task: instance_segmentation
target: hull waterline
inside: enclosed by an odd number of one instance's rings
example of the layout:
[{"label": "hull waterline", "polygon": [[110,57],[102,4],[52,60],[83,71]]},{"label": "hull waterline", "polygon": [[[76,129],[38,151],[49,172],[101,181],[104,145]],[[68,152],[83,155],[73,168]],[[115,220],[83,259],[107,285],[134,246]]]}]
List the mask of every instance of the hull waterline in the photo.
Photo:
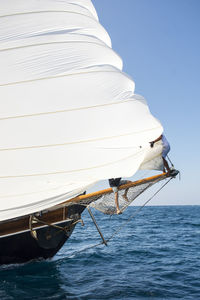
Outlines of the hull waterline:
[{"label": "hull waterline", "polygon": [[[45,259],[52,258],[60,249],[68,239],[71,235],[76,225],[80,220],[81,214],[86,207],[79,205],[73,205],[68,208],[68,212],[65,216],[65,220],[55,222],[48,226],[46,221],[42,221],[48,219],[50,220],[52,216],[48,216],[48,212],[44,217],[38,217],[34,222],[30,229],[30,223],[28,217],[21,220],[14,220],[9,223],[5,223],[1,224],[1,230],[4,231],[4,234],[1,233],[0,242],[0,265],[5,264],[24,263],[32,260],[41,259]],[[24,226],[24,230],[16,232],[11,232],[11,226],[15,226],[16,230],[16,224],[21,230]],[[28,227],[26,229],[24,223],[27,223]]]}]

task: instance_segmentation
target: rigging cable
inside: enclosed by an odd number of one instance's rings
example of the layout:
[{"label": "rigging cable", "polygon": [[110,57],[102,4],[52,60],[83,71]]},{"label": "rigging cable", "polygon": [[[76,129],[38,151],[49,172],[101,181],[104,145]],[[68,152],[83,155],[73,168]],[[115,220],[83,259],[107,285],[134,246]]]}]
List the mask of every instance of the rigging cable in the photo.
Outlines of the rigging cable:
[{"label": "rigging cable", "polygon": [[[167,154],[167,157],[172,167],[172,169],[174,169],[174,165],[172,161],[171,160]],[[179,180],[181,180],[181,172],[179,170]]]},{"label": "rigging cable", "polygon": [[158,189],[145,203],[136,210],[136,212],[129,217],[127,221],[122,224],[111,236],[111,237],[106,240],[107,243],[117,235],[126,225],[127,224],[144,208],[157,194],[170,182],[173,177],[171,177],[168,181],[161,186],[162,187]]},{"label": "rigging cable", "polygon": [[174,165],[168,155],[167,156],[167,157],[172,167],[174,168]]}]

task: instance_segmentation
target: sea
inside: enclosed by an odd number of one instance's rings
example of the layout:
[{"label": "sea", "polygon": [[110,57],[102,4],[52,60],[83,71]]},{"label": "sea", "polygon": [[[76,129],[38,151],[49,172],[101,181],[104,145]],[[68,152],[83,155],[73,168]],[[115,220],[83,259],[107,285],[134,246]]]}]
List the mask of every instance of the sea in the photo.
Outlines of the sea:
[{"label": "sea", "polygon": [[87,211],[82,214],[84,225],[78,224],[69,240],[53,259],[45,261],[33,261],[28,263],[0,267],[0,300],[23,299],[49,299],[53,300],[70,299],[76,300],[91,299],[118,299],[122,300],[137,299],[200,299],[200,206],[146,206],[141,210],[137,207],[131,206],[121,215],[110,217],[99,212],[93,211],[97,223],[106,241],[110,239],[107,246],[101,244],[101,238]]}]

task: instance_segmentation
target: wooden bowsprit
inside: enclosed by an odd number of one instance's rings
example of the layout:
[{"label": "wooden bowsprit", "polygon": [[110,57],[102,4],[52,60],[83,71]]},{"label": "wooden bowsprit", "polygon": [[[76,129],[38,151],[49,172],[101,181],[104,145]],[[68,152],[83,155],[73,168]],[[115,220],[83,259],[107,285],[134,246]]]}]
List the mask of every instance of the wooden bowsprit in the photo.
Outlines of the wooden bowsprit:
[{"label": "wooden bowsprit", "polygon": [[[115,214],[116,210],[114,198],[114,194],[112,188],[108,188],[103,190],[88,194],[78,196],[65,202],[65,206],[74,203],[86,206],[94,224],[102,240],[102,244],[105,244],[107,247],[107,242],[111,239],[105,240],[105,239],[100,229],[94,216],[91,211],[90,206],[106,214]],[[171,181],[171,177],[167,173],[163,173],[158,175],[139,180],[133,182],[129,182],[118,187],[118,195],[120,210],[123,211],[128,207],[133,200],[134,200],[146,190],[154,184],[167,178]],[[124,191],[130,191],[128,196],[124,197]],[[145,206],[150,200],[145,202]]]},{"label": "wooden bowsprit", "polygon": [[[137,186],[139,182],[139,184],[144,183],[148,183],[152,181],[154,182],[156,179],[156,182],[160,181],[164,179],[168,179],[151,197],[146,200],[144,204],[137,209],[131,216],[117,228],[109,238],[105,239],[98,226],[95,219],[90,210],[88,206],[88,210],[102,239],[102,242],[87,247],[79,251],[76,251],[76,254],[87,250],[90,249],[103,245],[103,244],[107,246],[110,241],[121,232],[124,227],[134,218],[138,215],[141,210],[155,197],[174,177],[175,176],[169,176],[168,174],[164,173],[157,176],[150,177],[143,180],[140,180],[136,182],[131,182],[122,186],[121,185],[121,190],[126,189],[127,189],[127,186]],[[106,190],[103,192],[107,194],[107,192],[112,193],[109,188]],[[96,193],[94,193],[95,195],[96,197]],[[82,197],[84,196],[79,196]]]},{"label": "wooden bowsprit", "polygon": [[[91,203],[97,200],[102,196],[112,194],[113,192],[112,188],[109,188],[87,194],[78,196],[74,198],[68,200],[62,203],[62,205],[65,205],[73,203],[89,205]],[[120,191],[124,190],[138,186],[149,183],[155,183],[159,181],[163,180],[171,176],[166,174],[168,173],[163,173],[161,174],[149,177],[139,180],[125,184],[119,186],[118,190]]]},{"label": "wooden bowsprit", "polygon": [[[62,205],[69,206],[67,205],[78,204],[87,207],[88,205],[106,214],[112,215],[116,213],[116,208],[114,198],[114,194],[112,188],[108,188],[103,190],[83,195],[80,195],[72,199],[65,201]],[[118,200],[120,209],[122,212],[140,195],[146,190],[153,185],[158,182],[171,177],[171,176],[166,173],[164,173],[157,175],[153,176],[143,179],[132,182],[129,182],[118,187]],[[126,196],[124,195],[126,190]]]}]

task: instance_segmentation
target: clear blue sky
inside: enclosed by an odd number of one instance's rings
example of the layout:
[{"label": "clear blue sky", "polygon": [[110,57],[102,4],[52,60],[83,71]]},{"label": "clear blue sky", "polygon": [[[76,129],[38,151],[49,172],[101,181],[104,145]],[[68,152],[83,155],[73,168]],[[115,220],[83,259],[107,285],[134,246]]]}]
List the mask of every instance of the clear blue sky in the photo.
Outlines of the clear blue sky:
[{"label": "clear blue sky", "polygon": [[114,50],[120,54],[124,63],[124,71],[134,79],[136,86],[136,93],[143,95],[147,100],[152,114],[160,120],[164,127],[164,132],[171,145],[170,156],[176,166],[181,172],[181,182],[177,179],[171,182],[152,204],[200,204],[200,182],[199,177],[200,160],[199,156],[200,146],[200,65],[200,0],[92,0],[98,13],[101,24],[105,27],[111,37]]}]

